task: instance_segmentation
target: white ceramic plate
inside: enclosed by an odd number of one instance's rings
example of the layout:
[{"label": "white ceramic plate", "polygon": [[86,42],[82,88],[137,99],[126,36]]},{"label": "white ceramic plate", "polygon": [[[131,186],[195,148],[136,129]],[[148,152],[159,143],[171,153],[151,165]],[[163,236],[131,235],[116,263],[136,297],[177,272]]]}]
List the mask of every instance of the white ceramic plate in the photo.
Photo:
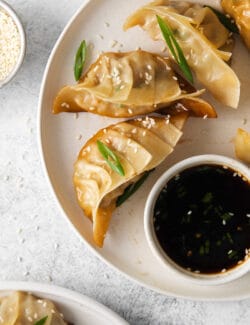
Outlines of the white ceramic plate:
[{"label": "white ceramic plate", "polygon": [[98,324],[107,325],[128,325],[128,323],[115,313],[103,305],[85,296],[67,289],[56,286],[36,283],[24,282],[0,282],[0,296],[4,296],[8,294],[12,291],[21,291],[30,292],[38,297],[50,299],[55,303],[61,313],[63,313],[64,317],[67,321],[76,325],[94,325]]},{"label": "white ceramic plate", "polygon": [[[102,259],[134,280],[154,290],[169,295],[197,299],[210,299],[217,300],[242,299],[250,296],[250,273],[239,280],[226,285],[211,287],[195,285],[178,277],[173,273],[167,273],[163,267],[155,259],[147,245],[143,228],[143,213],[146,197],[158,176],[174,163],[193,155],[210,153],[234,156],[232,140],[238,127],[248,127],[248,119],[250,115],[249,78],[250,72],[249,53],[238,39],[232,64],[242,82],[241,99],[239,109],[235,110],[223,107],[208,97],[216,106],[220,118],[214,120],[190,119],[185,127],[184,135],[174,152],[149,178],[140,190],[120,208],[114,213],[108,234],[103,249],[98,249],[94,246],[92,238],[92,226],[79,207],[76,200],[72,182],[73,165],[80,149],[88,138],[100,128],[115,122],[116,120],[85,113],[81,113],[77,119],[75,114],[64,113],[55,116],[51,113],[52,103],[57,92],[63,85],[74,83],[73,70],[73,63],[76,50],[83,39],[95,46],[88,51],[88,60],[87,65],[95,60],[99,51],[133,50],[139,46],[143,49],[160,53],[164,44],[151,41],[147,34],[136,28],[123,32],[122,25],[126,17],[137,8],[149,1],[145,0],[135,1],[129,0],[91,0],[84,4],[72,19],[63,32],[55,46],[47,65],[41,90],[39,122],[40,132],[40,147],[46,173],[56,198],[64,214],[87,245]],[[219,0],[208,0],[209,4],[218,6]],[[122,46],[110,47],[114,40],[118,41]],[[81,140],[75,139],[81,134]]]}]

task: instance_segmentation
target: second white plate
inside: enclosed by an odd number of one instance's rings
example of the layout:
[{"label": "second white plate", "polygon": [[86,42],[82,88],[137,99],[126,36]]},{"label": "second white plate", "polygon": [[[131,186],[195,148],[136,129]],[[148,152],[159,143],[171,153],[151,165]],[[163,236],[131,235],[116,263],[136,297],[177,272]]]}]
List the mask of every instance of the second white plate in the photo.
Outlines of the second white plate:
[{"label": "second white plate", "polygon": [[19,291],[30,292],[34,295],[40,298],[45,298],[54,302],[60,312],[63,313],[65,320],[75,325],[95,325],[99,324],[106,325],[128,325],[128,323],[111,310],[96,301],[78,293],[57,286],[28,282],[0,282],[0,296],[4,296],[13,291]]}]

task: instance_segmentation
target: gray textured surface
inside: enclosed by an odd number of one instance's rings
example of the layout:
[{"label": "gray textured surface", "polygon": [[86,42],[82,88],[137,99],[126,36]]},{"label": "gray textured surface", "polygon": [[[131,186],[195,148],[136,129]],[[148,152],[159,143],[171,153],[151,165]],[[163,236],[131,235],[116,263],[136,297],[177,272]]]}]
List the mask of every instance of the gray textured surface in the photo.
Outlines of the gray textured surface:
[{"label": "gray textured surface", "polygon": [[143,288],[128,280],[104,264],[89,252],[74,233],[69,229],[53,200],[42,172],[37,146],[37,131],[36,127],[38,94],[44,68],[50,52],[55,41],[68,20],[82,2],[81,0],[68,1],[45,0],[40,2],[33,0],[12,0],[8,2],[13,5],[22,19],[27,33],[28,45],[26,58],[23,66],[16,79],[0,91],[0,225],[0,280],[19,280],[51,283],[72,289],[90,296],[114,310],[132,324],[198,324],[211,325],[250,324],[250,300],[226,303],[202,302],[194,302],[170,298],[155,293]]}]

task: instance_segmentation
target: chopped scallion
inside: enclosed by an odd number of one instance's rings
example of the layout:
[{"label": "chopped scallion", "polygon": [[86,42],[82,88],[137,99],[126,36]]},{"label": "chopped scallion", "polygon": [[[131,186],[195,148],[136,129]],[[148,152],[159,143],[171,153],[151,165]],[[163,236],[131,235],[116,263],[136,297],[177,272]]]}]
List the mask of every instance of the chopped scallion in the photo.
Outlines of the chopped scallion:
[{"label": "chopped scallion", "polygon": [[239,34],[239,30],[237,26],[231,17],[227,17],[226,15],[210,6],[206,5],[205,7],[207,7],[215,13],[222,25],[228,29],[229,31],[234,33]]},{"label": "chopped scallion", "polygon": [[49,316],[45,316],[45,317],[41,319],[34,323],[34,325],[44,325],[45,324],[48,317]]},{"label": "chopped scallion", "polygon": [[80,79],[85,62],[86,58],[86,55],[87,49],[85,40],[83,40],[80,45],[78,49],[75,57],[74,72],[75,80],[77,81]]},{"label": "chopped scallion", "polygon": [[124,193],[117,198],[116,205],[117,207],[121,205],[133,194],[138,190],[148,177],[149,175],[153,170],[152,170],[144,173],[142,177],[136,182],[130,185],[125,189]]},{"label": "chopped scallion", "polygon": [[117,156],[113,151],[102,142],[99,140],[97,140],[97,145],[98,149],[110,167],[112,169],[120,175],[125,177],[125,173],[123,168],[118,157]]},{"label": "chopped scallion", "polygon": [[169,48],[169,49],[180,68],[185,76],[188,80],[188,81],[192,83],[194,82],[193,78],[192,73],[187,62],[182,50],[173,33],[171,29],[168,25],[161,17],[157,15],[157,20],[163,36]]}]

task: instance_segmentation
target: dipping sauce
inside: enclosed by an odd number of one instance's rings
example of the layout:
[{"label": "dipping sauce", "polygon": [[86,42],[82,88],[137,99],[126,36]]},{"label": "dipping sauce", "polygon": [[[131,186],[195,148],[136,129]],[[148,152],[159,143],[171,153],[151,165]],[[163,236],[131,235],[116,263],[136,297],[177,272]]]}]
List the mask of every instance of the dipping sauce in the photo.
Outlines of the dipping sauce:
[{"label": "dipping sauce", "polygon": [[154,230],[160,244],[165,253],[178,265],[193,272],[207,274],[224,272],[242,263],[250,257],[250,186],[249,181],[234,170],[225,166],[205,164],[186,169],[171,179],[162,190],[156,202],[154,210]]}]

